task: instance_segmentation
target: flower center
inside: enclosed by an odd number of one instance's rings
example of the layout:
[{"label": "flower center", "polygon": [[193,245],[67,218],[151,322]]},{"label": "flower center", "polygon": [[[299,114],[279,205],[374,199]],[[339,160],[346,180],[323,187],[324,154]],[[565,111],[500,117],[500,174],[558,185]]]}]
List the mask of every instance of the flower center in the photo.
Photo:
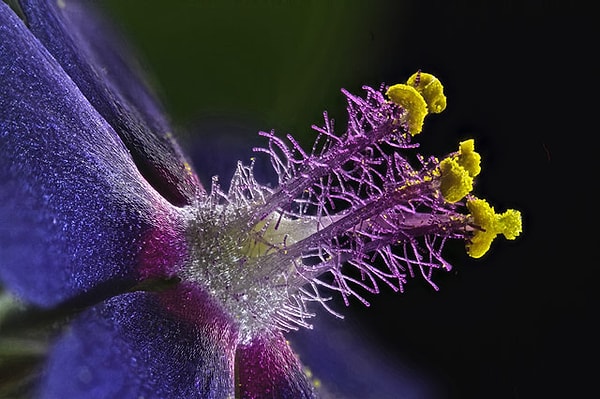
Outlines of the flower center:
[{"label": "flower center", "polygon": [[189,237],[194,240],[193,245],[192,264],[182,273],[181,278],[199,283],[221,304],[224,310],[238,325],[242,342],[250,340],[258,331],[280,329],[286,330],[295,329],[299,326],[310,327],[305,320],[311,316],[298,292],[306,281],[299,276],[296,266],[302,260],[298,257],[289,258],[287,248],[317,232],[318,223],[314,218],[294,219],[278,213],[273,214],[250,228],[247,223],[249,209],[229,205],[215,207],[208,210],[201,208],[192,220]]}]

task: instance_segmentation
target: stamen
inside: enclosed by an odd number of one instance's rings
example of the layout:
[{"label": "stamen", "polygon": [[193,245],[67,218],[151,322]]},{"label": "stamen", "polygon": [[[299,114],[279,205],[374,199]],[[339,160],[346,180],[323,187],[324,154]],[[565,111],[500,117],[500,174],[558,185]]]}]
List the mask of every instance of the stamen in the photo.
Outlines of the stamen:
[{"label": "stamen", "polygon": [[435,290],[439,289],[433,280],[435,270],[451,270],[451,266],[441,254],[448,239],[466,240],[468,253],[475,257],[485,252],[497,232],[513,239],[520,231],[520,214],[512,209],[501,215],[491,212],[472,197],[473,179],[480,171],[480,155],[474,151],[474,140],[461,141],[458,150],[441,161],[432,156],[408,155],[419,145],[412,142],[413,135],[420,131],[424,116],[431,112],[440,112],[447,106],[441,83],[432,75],[418,72],[406,83],[376,90],[366,86],[364,99],[342,90],[347,99],[349,119],[346,130],[341,134],[334,133],[334,122],[325,111],[323,126],[312,126],[317,136],[310,152],[306,152],[292,136],[282,139],[273,132],[259,132],[267,141],[266,148],[254,148],[256,152],[267,154],[278,177],[278,187],[272,188],[259,184],[253,176],[253,162],[248,166],[239,163],[227,194],[222,191],[216,178],[192,225],[195,262],[184,277],[203,283],[241,326],[241,334],[249,337],[257,330],[310,328],[307,302],[318,302],[332,314],[342,317],[326,303],[332,298],[322,295],[323,289],[339,293],[348,306],[351,296],[370,306],[363,293],[378,294],[383,286],[402,293],[408,280],[419,273]]}]

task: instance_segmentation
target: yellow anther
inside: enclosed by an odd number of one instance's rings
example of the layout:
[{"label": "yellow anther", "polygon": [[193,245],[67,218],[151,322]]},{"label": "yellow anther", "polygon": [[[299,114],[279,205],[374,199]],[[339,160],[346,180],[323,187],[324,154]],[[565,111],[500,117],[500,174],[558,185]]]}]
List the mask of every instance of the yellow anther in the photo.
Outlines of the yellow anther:
[{"label": "yellow anther", "polygon": [[440,162],[440,170],[441,174],[440,181],[440,190],[444,198],[451,203],[459,201],[467,195],[473,188],[473,180],[468,171],[464,168],[453,158],[446,158]]},{"label": "yellow anther", "polygon": [[407,113],[407,122],[410,135],[415,135],[421,132],[424,119],[428,112],[426,103],[423,97],[414,87],[403,84],[396,84],[388,88],[386,94],[391,101],[406,109]]},{"label": "yellow anther", "polygon": [[391,101],[399,105],[407,110],[407,122],[410,134],[415,135],[421,132],[424,119],[428,113],[438,113],[443,111],[446,106],[446,98],[443,92],[443,87],[440,81],[433,75],[418,71],[409,78],[406,84],[396,84],[388,88],[386,94]]},{"label": "yellow anther", "polygon": [[418,71],[407,80],[407,84],[415,88],[423,97],[428,107],[429,113],[441,113],[446,107],[446,98],[443,92],[443,86],[440,81],[433,75]]},{"label": "yellow anther", "polygon": [[497,227],[502,234],[509,240],[514,240],[522,231],[522,223],[521,214],[519,211],[512,209],[508,209],[507,211],[501,214],[497,215]]},{"label": "yellow anther", "polygon": [[479,153],[475,152],[474,147],[474,139],[470,139],[459,143],[458,162],[469,174],[471,177],[475,177],[480,173],[481,169],[480,165],[481,157]]},{"label": "yellow anther", "polygon": [[478,258],[484,255],[489,249],[493,240],[498,234],[502,234],[508,239],[515,239],[522,231],[521,213],[515,209],[510,209],[501,214],[496,214],[493,208],[485,200],[477,198],[467,201],[467,207],[471,213],[473,219],[473,223],[483,230],[476,230],[467,246],[467,251],[470,256],[474,258]]}]

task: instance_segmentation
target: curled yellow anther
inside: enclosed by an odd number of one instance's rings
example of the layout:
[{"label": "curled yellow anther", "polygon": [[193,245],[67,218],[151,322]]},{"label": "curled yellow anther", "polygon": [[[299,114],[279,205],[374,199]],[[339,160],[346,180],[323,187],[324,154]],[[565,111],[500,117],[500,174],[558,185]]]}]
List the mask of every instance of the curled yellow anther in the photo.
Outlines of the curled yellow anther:
[{"label": "curled yellow anther", "polygon": [[459,201],[467,195],[473,188],[473,179],[465,168],[459,164],[457,160],[453,158],[446,158],[440,162],[440,170],[441,174],[440,179],[440,190],[444,198],[450,203]]},{"label": "curled yellow anther", "polygon": [[406,84],[396,84],[389,87],[386,94],[391,101],[399,105],[407,110],[407,117],[408,130],[411,135],[415,135],[421,132],[425,116],[429,113],[438,113],[443,111],[446,106],[446,98],[443,92],[443,87],[440,81],[433,75],[418,71],[409,78]]},{"label": "curled yellow anther", "polygon": [[502,234],[509,240],[514,240],[522,231],[522,224],[521,213],[514,209],[509,209],[501,214],[497,214],[497,227]]},{"label": "curled yellow anther", "polygon": [[515,239],[522,231],[521,213],[515,209],[510,209],[501,214],[496,214],[493,208],[485,200],[475,198],[467,201],[467,207],[471,213],[471,216],[475,225],[479,226],[482,230],[476,230],[467,246],[467,251],[470,256],[474,258],[478,258],[484,255],[489,249],[493,240],[498,234],[502,234],[508,239]]},{"label": "curled yellow anther", "polygon": [[423,97],[428,107],[429,113],[441,113],[446,107],[446,98],[443,92],[443,86],[439,79],[438,79],[433,75],[419,71],[407,79],[407,85],[414,87]]},{"label": "curled yellow anther", "polygon": [[421,132],[424,119],[428,112],[427,109],[427,104],[422,96],[414,87],[403,84],[396,84],[388,88],[386,94],[391,101],[401,106],[407,110],[407,122],[410,135],[415,135]]},{"label": "curled yellow anther", "polygon": [[481,169],[480,165],[481,157],[479,153],[475,152],[474,147],[474,139],[470,139],[459,143],[458,162],[468,172],[471,177],[475,177],[480,173]]},{"label": "curled yellow anther", "polygon": [[481,170],[480,163],[481,157],[474,149],[474,140],[470,139],[459,143],[459,150],[455,153],[440,162],[440,189],[443,196],[448,202],[455,202],[460,200],[473,190],[473,177],[477,176]]}]

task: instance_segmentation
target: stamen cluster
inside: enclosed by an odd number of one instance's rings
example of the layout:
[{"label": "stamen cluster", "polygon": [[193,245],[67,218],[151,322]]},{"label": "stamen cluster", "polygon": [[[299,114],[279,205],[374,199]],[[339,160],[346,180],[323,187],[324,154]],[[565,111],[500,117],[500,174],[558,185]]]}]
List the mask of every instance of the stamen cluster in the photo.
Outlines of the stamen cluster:
[{"label": "stamen cluster", "polygon": [[[402,291],[408,278],[418,273],[436,289],[431,277],[436,269],[451,270],[451,265],[442,257],[442,249],[449,238],[468,240],[477,229],[462,200],[469,190],[449,200],[444,194],[456,179],[448,177],[437,158],[417,155],[415,149],[411,103],[396,102],[390,93],[397,85],[390,88],[379,88],[363,87],[367,95],[363,98],[342,90],[347,99],[348,125],[341,134],[334,131],[334,120],[324,113],[324,126],[311,126],[318,135],[311,150],[307,153],[290,134],[283,140],[272,131],[258,133],[268,139],[268,146],[254,150],[267,154],[278,177],[278,186],[273,189],[254,180],[253,167],[239,163],[228,192],[224,194],[215,179],[211,191],[200,206],[193,225],[197,238],[196,265],[192,268],[191,277],[204,283],[234,317],[250,330],[265,328],[295,329],[297,325],[309,327],[306,302],[317,301],[335,314],[326,304],[329,298],[321,293],[327,291],[339,292],[347,305],[353,296],[368,306],[364,293],[378,293],[382,282],[395,291]],[[418,111],[421,115],[434,100],[436,113],[441,111],[441,84],[430,74],[426,79],[415,78],[409,96],[427,94]],[[457,168],[464,169],[465,150],[450,155],[447,160],[457,160]],[[469,142],[469,163],[475,158],[477,165],[468,165],[469,171],[478,166],[479,159]],[[433,82],[436,86],[434,96],[423,82]]]}]

